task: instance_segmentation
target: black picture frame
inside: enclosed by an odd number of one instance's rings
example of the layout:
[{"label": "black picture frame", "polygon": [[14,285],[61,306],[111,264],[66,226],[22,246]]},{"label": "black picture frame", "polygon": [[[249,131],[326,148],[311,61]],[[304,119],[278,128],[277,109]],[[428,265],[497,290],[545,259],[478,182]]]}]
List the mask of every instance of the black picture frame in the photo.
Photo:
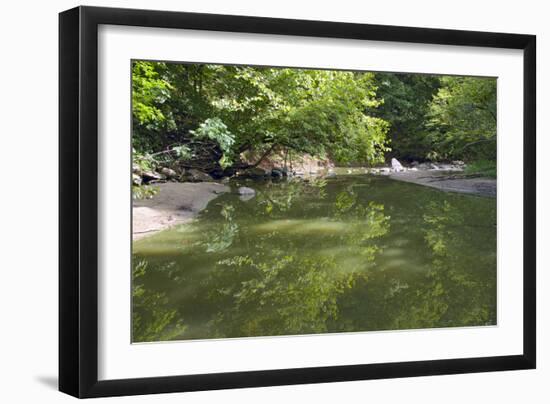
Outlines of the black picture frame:
[{"label": "black picture frame", "polygon": [[[525,369],[534,369],[536,365],[536,181],[535,162],[536,132],[536,36],[526,35],[313,21],[159,11],[87,7],[78,7],[60,13],[59,18],[59,249],[59,391],[81,398],[283,385],[495,371]],[[98,375],[98,121],[98,28],[100,24],[319,37],[430,44],[519,49],[523,51],[524,64],[523,115],[524,178],[523,281],[523,355],[489,357],[273,370],[98,381]]]}]

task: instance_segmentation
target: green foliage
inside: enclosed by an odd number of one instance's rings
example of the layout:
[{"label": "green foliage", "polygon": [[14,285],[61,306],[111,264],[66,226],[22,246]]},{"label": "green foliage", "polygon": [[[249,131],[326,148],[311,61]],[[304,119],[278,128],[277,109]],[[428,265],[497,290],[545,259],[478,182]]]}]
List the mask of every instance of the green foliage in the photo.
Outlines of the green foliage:
[{"label": "green foliage", "polygon": [[151,185],[132,185],[132,191],[133,199],[149,199],[151,198],[158,193],[159,188],[155,186]]},{"label": "green foliage", "polygon": [[[154,171],[157,167],[158,163],[156,159],[148,153],[139,153],[133,147],[133,168],[139,172],[143,172]],[[132,193],[133,199],[149,199],[153,197],[158,191],[158,187],[151,185],[138,185],[132,184]]]},{"label": "green foliage", "polygon": [[137,61],[132,64],[132,109],[134,129],[133,145],[141,151],[150,151],[160,145],[156,137],[160,131],[173,127],[173,123],[171,119],[171,111],[165,107],[166,101],[171,97],[173,88],[169,82],[163,78],[159,71],[165,67],[165,63],[155,63],[149,62]]},{"label": "green foliage", "polygon": [[492,160],[479,160],[470,163],[466,165],[464,172],[470,175],[478,175],[492,178],[496,178],[497,172],[496,162]]},{"label": "green foliage", "polygon": [[383,73],[375,73],[375,80],[377,95],[382,101],[381,105],[373,110],[373,114],[383,119],[389,123],[390,127],[389,135],[391,139],[392,155],[401,159],[424,159],[431,149],[431,145],[427,138],[427,129],[425,123],[425,116],[429,109],[431,100],[440,86],[440,81],[437,76],[417,74]]},{"label": "green foliage", "polygon": [[218,118],[209,118],[199,125],[198,129],[189,131],[196,139],[208,139],[214,141],[220,148],[223,154],[219,162],[222,168],[225,168],[231,165],[234,151],[232,148],[235,142],[235,138],[228,129],[226,125]]},{"label": "green foliage", "polygon": [[137,168],[141,171],[151,171],[156,169],[157,165],[157,160],[150,154],[146,152],[142,153],[137,151],[134,147],[132,150],[133,152],[132,156],[133,160],[133,166]]},{"label": "green foliage", "polygon": [[[247,151],[263,153],[275,150],[291,150],[297,153],[308,153],[314,156],[330,156],[339,161],[346,162],[355,161],[368,164],[381,163],[388,148],[386,138],[389,125],[381,118],[369,115],[366,111],[379,105],[375,92],[374,75],[370,73],[210,65],[193,65],[146,62],[135,62],[133,68],[133,112],[134,120],[133,145],[140,154],[173,149],[179,157],[193,167],[204,167],[205,171],[215,170],[210,164],[213,160],[221,169],[242,165],[240,155]],[[184,154],[174,148],[186,146]]]},{"label": "green foliage", "polygon": [[272,124],[273,141],[297,152],[308,153],[314,156],[323,156],[328,155],[339,162],[360,162],[366,164],[374,164],[383,160],[384,152],[388,150],[386,144],[387,123],[381,119],[367,115],[366,110],[379,104],[375,97],[375,90],[372,73],[360,73],[290,69],[284,69],[276,72],[274,88],[280,85],[278,106]]},{"label": "green foliage", "polygon": [[496,160],[496,80],[492,78],[457,77],[411,74],[376,73],[377,96],[382,99],[382,104],[371,112],[391,124],[390,131],[392,155],[409,160],[415,159],[444,160],[452,159],[475,160],[481,159]]},{"label": "green foliage", "polygon": [[496,80],[492,78],[458,77],[393,73],[379,73],[196,64],[181,64],[135,61],[132,68],[133,144],[137,156],[169,157],[185,167],[198,168],[210,173],[232,172],[247,165],[250,161],[243,161],[243,153],[264,158],[275,150],[297,156],[308,154],[314,157],[329,158],[339,164],[372,165],[382,163],[390,155],[405,159],[431,159],[496,160]]},{"label": "green foliage", "polygon": [[172,149],[175,153],[176,155],[179,159],[184,161],[189,160],[192,158],[192,151],[190,147],[185,145],[178,145],[180,146],[176,146],[172,147]]},{"label": "green foliage", "polygon": [[430,105],[430,109],[427,115],[430,130],[429,139],[433,145],[432,158],[473,160],[482,159],[496,160],[496,115],[496,80],[491,78],[457,77],[441,77],[442,86]]}]

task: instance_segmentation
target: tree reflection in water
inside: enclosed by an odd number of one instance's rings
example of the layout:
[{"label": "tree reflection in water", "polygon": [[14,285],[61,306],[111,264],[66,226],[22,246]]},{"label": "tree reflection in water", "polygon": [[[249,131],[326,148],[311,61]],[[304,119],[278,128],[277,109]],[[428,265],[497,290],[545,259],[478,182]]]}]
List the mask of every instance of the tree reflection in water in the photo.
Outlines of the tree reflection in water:
[{"label": "tree reflection in water", "polygon": [[257,197],[243,202],[235,195],[223,195],[209,206],[194,223],[165,231],[134,245],[133,341],[147,341],[299,334],[495,324],[496,315],[496,237],[494,200],[447,194],[381,178],[358,176],[344,179],[304,182],[292,181],[257,185]]}]

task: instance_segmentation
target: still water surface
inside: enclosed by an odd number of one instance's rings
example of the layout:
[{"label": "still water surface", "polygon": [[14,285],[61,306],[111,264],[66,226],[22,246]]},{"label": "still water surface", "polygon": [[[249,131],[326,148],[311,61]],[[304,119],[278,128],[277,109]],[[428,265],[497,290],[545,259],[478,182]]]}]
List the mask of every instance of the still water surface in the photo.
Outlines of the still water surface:
[{"label": "still water surface", "polygon": [[496,199],[449,193],[377,176],[354,175],[306,182],[296,181],[230,184],[235,189],[238,184],[256,188],[256,195],[247,200],[233,193],[223,195],[212,201],[193,223],[179,226],[135,242],[133,246],[133,342],[365,331],[488,325],[496,324]]}]

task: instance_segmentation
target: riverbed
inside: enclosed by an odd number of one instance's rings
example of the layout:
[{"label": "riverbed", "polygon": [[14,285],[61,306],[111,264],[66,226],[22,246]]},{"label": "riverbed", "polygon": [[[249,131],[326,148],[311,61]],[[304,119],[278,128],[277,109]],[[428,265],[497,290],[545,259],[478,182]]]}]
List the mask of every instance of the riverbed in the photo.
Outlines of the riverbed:
[{"label": "riverbed", "polygon": [[[442,191],[381,176],[367,175],[350,175],[328,178],[273,182],[230,181],[225,192],[211,199],[206,208],[195,212],[196,218],[176,225],[133,243],[133,342],[286,335],[470,326],[488,326],[496,324],[496,199]],[[237,195],[238,186],[254,187],[255,195]]]}]

